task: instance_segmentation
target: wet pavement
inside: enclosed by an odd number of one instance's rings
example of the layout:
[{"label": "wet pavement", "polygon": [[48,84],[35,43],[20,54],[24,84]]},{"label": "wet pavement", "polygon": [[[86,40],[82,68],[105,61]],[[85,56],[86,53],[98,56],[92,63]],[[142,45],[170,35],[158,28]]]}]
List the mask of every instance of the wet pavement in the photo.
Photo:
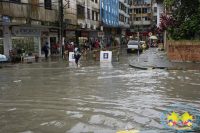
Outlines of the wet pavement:
[{"label": "wet pavement", "polygon": [[129,130],[133,129],[144,130],[152,129],[154,133],[161,132],[170,132],[161,124],[161,116],[167,108],[178,105],[184,105],[194,108],[200,115],[200,90],[200,72],[169,72],[157,69],[149,71],[136,69],[129,66],[129,63],[137,59],[137,53],[126,53],[126,49],[117,49],[120,53],[120,61],[116,62],[117,54],[113,53],[113,63],[102,63],[92,60],[92,54],[88,54],[89,60],[85,60],[82,56],[80,62],[85,67],[76,69],[74,62],[70,62],[59,57],[52,57],[47,60],[41,58],[38,63],[33,62],[30,64],[25,63],[12,67],[4,67],[0,69],[0,132],[5,133],[78,133],[82,132],[89,133],[114,133],[120,130]]},{"label": "wet pavement", "polygon": [[172,70],[200,70],[200,63],[186,62],[178,62],[170,61],[168,60],[166,52],[162,51],[160,51],[156,48],[149,48],[149,49],[144,52],[144,53],[139,56],[139,63],[137,59],[131,62],[130,63],[131,67],[132,66],[140,69],[157,68]]}]

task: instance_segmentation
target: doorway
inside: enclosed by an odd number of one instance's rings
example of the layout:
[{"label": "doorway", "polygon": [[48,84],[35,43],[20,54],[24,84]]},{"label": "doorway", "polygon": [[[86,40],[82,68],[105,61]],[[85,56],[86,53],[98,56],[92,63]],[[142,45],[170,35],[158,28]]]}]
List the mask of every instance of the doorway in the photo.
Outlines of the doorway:
[{"label": "doorway", "polygon": [[50,43],[51,55],[53,54],[57,54],[56,43],[56,37],[50,37]]}]

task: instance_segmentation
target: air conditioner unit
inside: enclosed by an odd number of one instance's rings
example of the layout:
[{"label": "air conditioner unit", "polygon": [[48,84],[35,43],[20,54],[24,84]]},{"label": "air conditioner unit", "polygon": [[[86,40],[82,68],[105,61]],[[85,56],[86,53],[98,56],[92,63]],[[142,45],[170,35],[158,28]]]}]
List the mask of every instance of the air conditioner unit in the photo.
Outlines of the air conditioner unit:
[{"label": "air conditioner unit", "polygon": [[92,29],[95,30],[96,30],[96,25],[92,25]]},{"label": "air conditioner unit", "polygon": [[83,28],[85,28],[85,24],[84,23],[80,23],[80,27]]},{"label": "air conditioner unit", "polygon": [[64,19],[66,24],[71,24],[72,23],[71,19]]},{"label": "air conditioner unit", "polygon": [[90,28],[90,24],[86,24],[86,28]]}]

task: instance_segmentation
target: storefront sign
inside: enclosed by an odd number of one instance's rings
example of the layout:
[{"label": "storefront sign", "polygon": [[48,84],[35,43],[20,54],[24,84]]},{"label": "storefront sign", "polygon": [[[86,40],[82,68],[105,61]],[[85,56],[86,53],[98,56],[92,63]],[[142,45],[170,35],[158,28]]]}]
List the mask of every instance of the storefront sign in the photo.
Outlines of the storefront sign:
[{"label": "storefront sign", "polygon": [[50,33],[51,35],[51,33],[54,34],[58,34],[59,30],[57,29],[49,29]]},{"label": "storefront sign", "polygon": [[3,37],[3,27],[0,27],[0,37]]},{"label": "storefront sign", "polygon": [[12,35],[15,36],[41,36],[41,30],[39,28],[29,27],[13,27],[12,30]]},{"label": "storefront sign", "polygon": [[49,32],[47,31],[42,31],[41,34],[41,36],[49,36]]},{"label": "storefront sign", "polygon": [[89,37],[89,31],[81,31],[81,37]]},{"label": "storefront sign", "polygon": [[104,32],[98,32],[98,37],[104,37]]},{"label": "storefront sign", "polygon": [[3,22],[9,22],[9,17],[7,16],[3,16]]},{"label": "storefront sign", "polygon": [[100,54],[100,62],[111,62],[112,60],[112,51],[101,51]]},{"label": "storefront sign", "polygon": [[75,37],[75,31],[66,31],[66,37]]}]

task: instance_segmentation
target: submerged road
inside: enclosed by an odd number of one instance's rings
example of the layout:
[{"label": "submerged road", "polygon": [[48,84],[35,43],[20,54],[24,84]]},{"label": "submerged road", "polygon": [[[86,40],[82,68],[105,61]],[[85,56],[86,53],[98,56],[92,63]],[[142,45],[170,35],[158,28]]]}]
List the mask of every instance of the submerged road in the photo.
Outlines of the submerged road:
[{"label": "submerged road", "polygon": [[161,122],[161,116],[165,110],[173,106],[180,105],[190,106],[198,112],[200,112],[200,72],[167,72],[163,70],[141,70],[135,69],[129,66],[130,61],[137,58],[137,53],[126,53],[126,49],[119,49],[120,53],[120,61],[116,62],[117,56],[114,52],[113,63],[100,63],[99,61],[93,62],[90,56],[89,61],[80,60],[84,67],[76,69],[74,62],[65,61],[58,57],[53,57],[47,60],[42,59],[41,63],[24,64],[13,67],[0,68],[0,133],[7,133],[78,133],[82,132],[109,133],[114,133],[120,130],[135,129],[141,130],[148,129],[161,129],[165,128]]}]

